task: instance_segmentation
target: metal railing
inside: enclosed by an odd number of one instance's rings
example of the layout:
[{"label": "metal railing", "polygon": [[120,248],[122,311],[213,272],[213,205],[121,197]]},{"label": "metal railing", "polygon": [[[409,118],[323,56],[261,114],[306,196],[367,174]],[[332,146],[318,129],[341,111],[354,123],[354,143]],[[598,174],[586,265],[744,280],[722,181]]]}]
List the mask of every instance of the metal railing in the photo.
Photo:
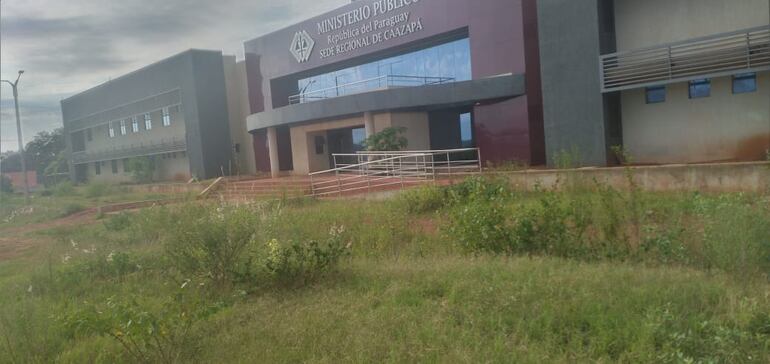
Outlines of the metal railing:
[{"label": "metal railing", "polygon": [[186,151],[186,140],[179,138],[174,138],[170,139],[162,139],[156,142],[152,142],[126,145],[109,148],[95,150],[73,151],[72,156],[73,163],[78,164],[127,158],[153,155],[165,153],[178,152]]},{"label": "metal railing", "polygon": [[609,92],[688,81],[701,78],[721,77],[742,72],[752,72],[770,70],[770,26],[762,26],[728,33],[723,33],[659,46],[604,55],[600,57],[600,73],[602,92]]},{"label": "metal railing", "polygon": [[454,78],[444,77],[431,77],[415,76],[393,75],[387,75],[354,82],[323,89],[312,91],[290,96],[289,99],[289,104],[297,104],[326,99],[341,96],[394,87],[409,87],[431,85],[449,83],[455,80]]},{"label": "metal railing", "polygon": [[439,177],[475,173],[481,172],[482,168],[479,148],[464,148],[466,149],[390,152],[361,152],[353,154],[332,154],[335,168],[309,174],[313,196],[321,197],[326,196],[340,196],[351,193],[370,192],[392,186],[403,188],[407,186],[432,182]]}]

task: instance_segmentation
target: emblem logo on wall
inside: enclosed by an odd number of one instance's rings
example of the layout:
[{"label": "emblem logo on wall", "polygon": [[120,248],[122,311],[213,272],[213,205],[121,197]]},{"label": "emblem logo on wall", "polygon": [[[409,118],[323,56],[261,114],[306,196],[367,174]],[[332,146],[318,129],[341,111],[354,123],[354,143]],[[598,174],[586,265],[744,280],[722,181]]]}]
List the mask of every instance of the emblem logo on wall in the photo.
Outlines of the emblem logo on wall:
[{"label": "emblem logo on wall", "polygon": [[308,61],[312,53],[315,43],[308,33],[304,30],[296,33],[293,39],[290,49],[291,52],[299,63],[302,63]]}]

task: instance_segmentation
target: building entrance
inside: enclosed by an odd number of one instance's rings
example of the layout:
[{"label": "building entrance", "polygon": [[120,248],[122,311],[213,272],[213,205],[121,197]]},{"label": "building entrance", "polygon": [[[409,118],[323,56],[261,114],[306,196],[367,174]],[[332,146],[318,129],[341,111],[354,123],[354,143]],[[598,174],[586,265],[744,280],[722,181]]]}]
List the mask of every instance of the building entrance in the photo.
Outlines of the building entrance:
[{"label": "building entrance", "polygon": [[363,143],[366,138],[366,133],[364,127],[355,127],[351,128],[347,128],[331,130],[327,131],[327,137],[329,157],[329,165],[333,168],[335,164],[334,161],[333,154],[350,154],[355,153],[364,149]]}]

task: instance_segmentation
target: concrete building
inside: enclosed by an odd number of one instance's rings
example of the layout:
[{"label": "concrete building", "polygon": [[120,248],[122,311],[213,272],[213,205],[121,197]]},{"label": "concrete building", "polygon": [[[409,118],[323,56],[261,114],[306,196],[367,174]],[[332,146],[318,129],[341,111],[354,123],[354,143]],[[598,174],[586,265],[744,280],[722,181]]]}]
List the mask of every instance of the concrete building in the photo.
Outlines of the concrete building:
[{"label": "concrete building", "polygon": [[721,0],[592,0],[580,1],[558,0],[538,0],[541,69],[543,84],[546,141],[549,158],[561,150],[579,150],[587,164],[600,165],[617,162],[610,147],[621,145],[636,163],[651,164],[762,160],[770,146],[770,0],[725,1]]},{"label": "concrete building", "polygon": [[[649,164],[760,160],[770,148],[770,0],[361,0],[244,43],[245,61],[238,62],[217,52],[189,51],[61,102],[76,179],[126,180],[120,160],[137,155],[155,155],[159,162],[158,179],[210,178],[218,175],[263,173],[303,175],[332,168],[331,154],[359,152],[365,138],[390,126],[405,127],[410,151],[478,147],[485,165],[512,161],[535,166],[553,164],[564,155],[583,166],[602,166],[620,163],[620,149],[636,163]],[[158,126],[170,114],[171,126],[142,130],[145,114]],[[139,132],[133,132],[134,118],[139,122]]]},{"label": "concrete building", "polygon": [[[70,155],[71,178],[77,182],[96,181],[119,183],[132,181],[129,159],[139,157],[150,157],[155,163],[155,181],[186,181],[192,178],[204,179],[239,173],[254,173],[250,143],[242,147],[245,117],[242,112],[243,65],[238,66],[233,56],[224,56],[218,51],[190,50],[125,75],[61,101],[66,140]],[[238,76],[239,67],[242,73]]]}]

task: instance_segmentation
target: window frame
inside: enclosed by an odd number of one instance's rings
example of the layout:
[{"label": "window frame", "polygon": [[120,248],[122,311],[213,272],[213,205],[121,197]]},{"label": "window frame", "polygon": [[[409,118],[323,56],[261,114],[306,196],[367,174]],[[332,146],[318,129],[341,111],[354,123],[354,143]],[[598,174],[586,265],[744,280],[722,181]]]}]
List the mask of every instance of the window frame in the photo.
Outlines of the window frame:
[{"label": "window frame", "polygon": [[[648,105],[661,103],[665,103],[667,100],[667,88],[664,84],[659,86],[651,86],[645,88],[645,103]],[[656,99],[649,97],[655,94],[654,91],[662,91],[662,99]]]},{"label": "window frame", "polygon": [[124,136],[125,135],[127,134],[126,120],[124,119],[122,120],[120,120],[120,134]]},{"label": "window frame", "polygon": [[140,129],[139,130],[139,125],[137,116],[132,116],[131,120],[132,124],[132,132],[135,133],[139,133]]},{"label": "window frame", "polygon": [[109,122],[108,125],[108,134],[109,138],[115,138],[116,136],[115,128],[114,127],[113,122]]},{"label": "window frame", "polygon": [[171,117],[169,107],[165,107],[163,108],[162,109],[162,125],[165,127],[171,126]]},{"label": "window frame", "polygon": [[[707,98],[711,96],[712,84],[712,80],[709,78],[705,78],[703,79],[698,79],[689,81],[688,86],[688,93],[689,99]],[[697,90],[693,87],[704,86],[708,86],[707,94],[698,94]]]},{"label": "window frame", "polygon": [[[750,73],[745,73],[733,75],[731,79],[732,79],[732,92],[734,95],[741,94],[750,93],[754,93],[758,91],[757,75],[756,72],[748,72]],[[740,91],[736,91],[736,81],[740,81],[743,80],[753,80],[753,88]]]},{"label": "window frame", "polygon": [[117,174],[118,172],[118,165],[117,160],[113,160],[115,159],[111,160],[111,168],[112,174]]},{"label": "window frame", "polygon": [[94,166],[95,175],[101,175],[101,162],[96,162],[95,161]]},{"label": "window frame", "polygon": [[145,113],[144,116],[145,130],[152,130],[152,118],[150,114],[151,113]]}]

